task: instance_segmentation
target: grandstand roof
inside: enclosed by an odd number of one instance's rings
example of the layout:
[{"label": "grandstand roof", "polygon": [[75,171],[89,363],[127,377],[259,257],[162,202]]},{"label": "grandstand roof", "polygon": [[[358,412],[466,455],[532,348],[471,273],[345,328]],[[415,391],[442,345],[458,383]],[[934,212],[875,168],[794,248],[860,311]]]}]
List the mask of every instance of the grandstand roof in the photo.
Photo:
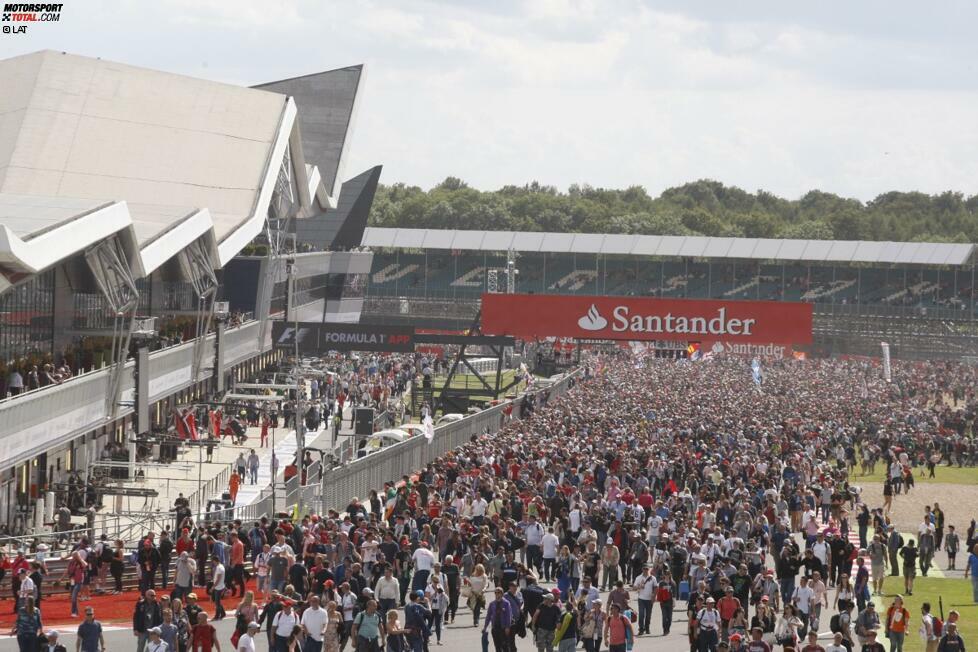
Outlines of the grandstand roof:
[{"label": "grandstand roof", "polygon": [[746,259],[817,262],[847,262],[942,265],[962,265],[969,261],[974,250],[974,244],[858,241],[842,241],[646,235],[560,233],[387,228],[370,227],[365,230],[361,245],[373,247],[498,251],[514,250],[524,252],[566,253]]},{"label": "grandstand roof", "polygon": [[41,51],[0,61],[0,73],[5,92],[0,95],[0,266],[17,273],[34,273],[121,231],[135,275],[147,275],[199,238],[204,238],[216,264],[223,266],[262,230],[283,164],[288,164],[301,216],[313,211],[315,200],[326,197],[319,170],[304,159],[295,99],[280,93],[247,88],[53,51]]}]

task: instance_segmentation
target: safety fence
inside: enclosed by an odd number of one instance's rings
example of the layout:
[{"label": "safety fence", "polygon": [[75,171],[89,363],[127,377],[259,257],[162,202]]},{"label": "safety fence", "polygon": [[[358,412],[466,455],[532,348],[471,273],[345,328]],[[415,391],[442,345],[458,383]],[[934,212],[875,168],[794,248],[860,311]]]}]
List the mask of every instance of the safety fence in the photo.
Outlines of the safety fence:
[{"label": "safety fence", "polygon": [[[207,499],[223,492],[233,471],[230,465],[188,497],[191,511],[204,521],[229,521],[237,519],[247,522],[283,512],[292,514],[298,505],[302,513],[325,513],[329,508],[343,511],[353,497],[365,498],[370,490],[418,470],[441,455],[466,443],[475,435],[498,432],[507,420],[510,406],[512,418],[520,418],[525,401],[538,408],[569,390],[583,375],[583,370],[579,369],[566,374],[556,382],[546,387],[531,388],[511,401],[506,401],[460,420],[437,427],[431,442],[422,436],[416,436],[357,459],[352,459],[356,438],[349,437],[335,450],[334,458],[338,466],[325,470],[317,460],[306,469],[306,484],[301,486],[299,476],[293,476],[274,490],[267,488],[251,504],[226,508],[208,509]],[[100,515],[92,533],[96,537],[103,533],[130,544],[151,531],[161,531],[165,524],[173,529],[175,516],[171,511],[123,516]],[[21,541],[7,538],[8,548],[37,542],[35,535]],[[77,535],[88,528],[77,528],[78,532],[46,534],[52,543],[67,534]]]},{"label": "safety fence", "polygon": [[511,401],[507,401],[457,421],[436,428],[434,436],[430,442],[424,437],[414,437],[327,471],[318,502],[308,501],[322,513],[329,508],[342,510],[353,497],[365,498],[371,489],[381,489],[385,482],[396,481],[404,476],[420,469],[441,455],[469,441],[473,435],[497,432],[503,425],[508,407],[512,405],[512,417],[519,417],[525,396],[539,406],[564,393],[583,375],[583,370],[579,369],[569,373],[552,385],[544,389],[531,389]]}]

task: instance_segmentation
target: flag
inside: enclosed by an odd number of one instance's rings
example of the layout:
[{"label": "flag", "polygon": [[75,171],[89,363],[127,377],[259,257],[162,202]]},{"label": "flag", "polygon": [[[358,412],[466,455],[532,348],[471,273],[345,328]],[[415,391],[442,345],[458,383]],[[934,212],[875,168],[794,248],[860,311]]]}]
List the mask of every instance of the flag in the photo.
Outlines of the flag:
[{"label": "flag", "polygon": [[699,360],[701,356],[701,346],[699,342],[692,342],[688,344],[686,349],[687,357],[692,360]]},{"label": "flag", "polygon": [[222,424],[223,418],[221,410],[215,410],[210,412],[210,416],[211,424],[210,422],[212,436],[215,438],[220,438],[221,436]]},{"label": "flag", "polygon": [[173,408],[174,421],[179,438],[183,440],[190,439],[197,439],[196,429],[194,416],[189,409],[185,409]]},{"label": "flag", "polygon": [[757,386],[760,386],[762,382],[762,378],[761,365],[759,359],[754,358],[751,363],[752,376],[754,381]]},{"label": "flag", "polygon": [[434,423],[430,415],[426,415],[423,421],[424,429],[424,435],[428,442],[430,444],[434,437]]}]

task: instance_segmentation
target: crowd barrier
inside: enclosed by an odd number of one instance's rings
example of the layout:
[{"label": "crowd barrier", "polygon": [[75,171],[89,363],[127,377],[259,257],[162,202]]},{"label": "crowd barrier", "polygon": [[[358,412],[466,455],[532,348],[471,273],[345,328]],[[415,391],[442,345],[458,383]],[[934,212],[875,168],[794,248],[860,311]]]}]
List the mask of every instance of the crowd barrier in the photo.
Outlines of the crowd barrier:
[{"label": "crowd barrier", "polygon": [[405,475],[418,470],[445,453],[469,441],[472,436],[486,432],[496,433],[503,424],[507,407],[512,404],[514,418],[519,417],[524,396],[528,395],[539,404],[564,393],[583,375],[583,370],[579,369],[568,373],[556,383],[544,389],[536,390],[532,388],[511,401],[507,401],[457,421],[436,428],[434,438],[429,442],[425,437],[415,437],[380,450],[365,457],[353,460],[346,464],[326,471],[321,494],[316,501],[308,501],[308,505],[317,508],[320,514],[331,508],[342,511],[354,496],[365,501],[370,489],[381,489],[385,482],[399,480]]}]

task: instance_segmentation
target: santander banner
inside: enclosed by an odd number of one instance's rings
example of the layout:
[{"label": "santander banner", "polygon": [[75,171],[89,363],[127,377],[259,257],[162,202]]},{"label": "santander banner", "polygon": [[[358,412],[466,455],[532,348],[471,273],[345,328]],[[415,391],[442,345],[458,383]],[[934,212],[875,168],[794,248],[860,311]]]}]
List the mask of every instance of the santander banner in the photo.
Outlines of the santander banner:
[{"label": "santander banner", "polygon": [[583,339],[718,341],[774,344],[809,344],[812,340],[812,305],[807,303],[760,301],[736,301],[560,295],[482,294],[482,329],[485,334],[508,335],[522,338],[567,337]]}]

